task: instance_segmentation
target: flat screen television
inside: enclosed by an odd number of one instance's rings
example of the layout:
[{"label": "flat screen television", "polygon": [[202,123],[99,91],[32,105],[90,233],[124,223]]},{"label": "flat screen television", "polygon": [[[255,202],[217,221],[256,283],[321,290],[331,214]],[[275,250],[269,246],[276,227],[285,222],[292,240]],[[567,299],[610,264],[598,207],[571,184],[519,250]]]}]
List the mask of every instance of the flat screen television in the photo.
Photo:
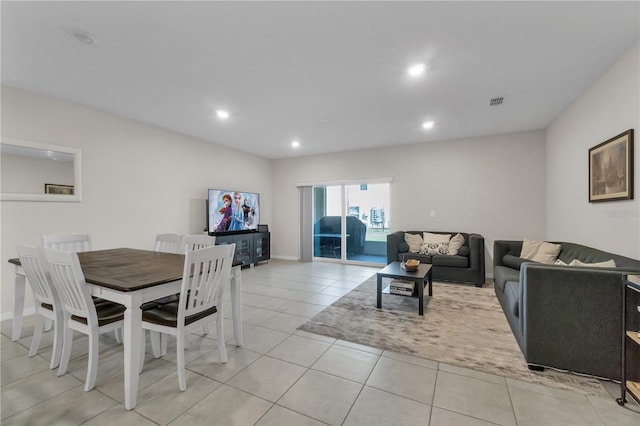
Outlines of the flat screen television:
[{"label": "flat screen television", "polygon": [[217,235],[227,233],[256,231],[258,227],[260,210],[258,193],[244,192],[228,190],[209,189],[207,203],[207,227],[209,234]]}]

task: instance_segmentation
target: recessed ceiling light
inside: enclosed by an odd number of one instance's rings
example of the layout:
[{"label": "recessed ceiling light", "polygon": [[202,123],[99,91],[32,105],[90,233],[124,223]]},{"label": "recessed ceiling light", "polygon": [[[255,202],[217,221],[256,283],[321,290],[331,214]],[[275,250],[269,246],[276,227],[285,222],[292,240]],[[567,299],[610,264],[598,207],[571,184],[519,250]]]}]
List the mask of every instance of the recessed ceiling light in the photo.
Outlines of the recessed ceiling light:
[{"label": "recessed ceiling light", "polygon": [[295,140],[291,142],[291,147],[296,148],[298,148],[300,145],[299,141]]},{"label": "recessed ceiling light", "polygon": [[78,41],[84,44],[89,45],[94,45],[98,43],[96,38],[92,35],[86,32],[75,32],[74,34],[73,32],[73,37]]},{"label": "recessed ceiling light", "polygon": [[434,127],[435,123],[434,121],[426,121],[422,123],[422,128],[425,129],[430,129]]},{"label": "recessed ceiling light", "polygon": [[423,74],[427,66],[423,63],[417,63],[412,65],[407,69],[407,72],[410,76],[415,77],[419,76]]},{"label": "recessed ceiling light", "polygon": [[217,111],[216,109],[216,114],[217,118],[221,120],[225,120],[229,118],[230,115],[228,111],[219,109]]}]

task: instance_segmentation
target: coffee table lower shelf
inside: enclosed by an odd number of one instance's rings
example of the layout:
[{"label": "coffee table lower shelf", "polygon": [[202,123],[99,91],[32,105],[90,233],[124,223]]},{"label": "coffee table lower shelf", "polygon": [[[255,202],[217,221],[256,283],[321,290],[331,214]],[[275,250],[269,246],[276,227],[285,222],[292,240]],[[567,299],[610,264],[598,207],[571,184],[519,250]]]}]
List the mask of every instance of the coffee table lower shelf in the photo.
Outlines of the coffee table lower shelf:
[{"label": "coffee table lower shelf", "polygon": [[424,315],[424,287],[428,285],[428,295],[432,297],[432,270],[430,264],[423,264],[419,265],[417,270],[413,272],[409,272],[402,268],[400,262],[393,262],[377,273],[377,308],[382,308],[382,293],[390,293],[390,288],[382,289],[382,278],[389,278],[401,280],[412,281],[416,284],[412,295],[393,294],[408,297],[417,297],[419,300],[418,307],[419,315]]}]

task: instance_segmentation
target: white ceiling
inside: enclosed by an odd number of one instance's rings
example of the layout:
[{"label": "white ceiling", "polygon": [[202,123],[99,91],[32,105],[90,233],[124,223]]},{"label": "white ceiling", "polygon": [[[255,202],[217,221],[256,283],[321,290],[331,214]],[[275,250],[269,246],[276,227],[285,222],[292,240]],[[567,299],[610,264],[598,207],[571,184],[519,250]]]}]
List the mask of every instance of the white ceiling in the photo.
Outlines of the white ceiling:
[{"label": "white ceiling", "polygon": [[[1,83],[95,108],[268,158],[277,158],[427,142],[545,128],[639,39],[639,1],[566,2],[456,2],[92,2],[0,2],[1,10]],[[421,79],[411,80],[405,69],[412,62],[425,62],[429,70]],[[71,35],[81,30],[96,37],[98,44],[91,46],[80,43]],[[222,107],[232,112],[231,120],[219,122],[213,111]],[[433,130],[423,130],[419,124],[428,118],[437,122]],[[489,107],[489,99],[500,95],[506,98],[501,106]],[[288,145],[296,137],[302,146],[295,150]]]}]

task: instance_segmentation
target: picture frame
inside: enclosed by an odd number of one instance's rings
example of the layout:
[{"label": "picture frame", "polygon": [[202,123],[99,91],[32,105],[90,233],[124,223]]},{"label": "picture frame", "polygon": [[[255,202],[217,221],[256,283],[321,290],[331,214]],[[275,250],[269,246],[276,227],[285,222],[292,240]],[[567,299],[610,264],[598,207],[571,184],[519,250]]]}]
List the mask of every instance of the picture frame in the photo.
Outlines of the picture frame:
[{"label": "picture frame", "polygon": [[45,194],[49,194],[70,195],[74,195],[74,185],[68,185],[56,184],[44,183],[45,190]]},{"label": "picture frame", "polygon": [[589,149],[589,203],[602,202],[633,199],[633,175],[634,169],[633,139],[634,133],[633,129],[629,129]]}]

